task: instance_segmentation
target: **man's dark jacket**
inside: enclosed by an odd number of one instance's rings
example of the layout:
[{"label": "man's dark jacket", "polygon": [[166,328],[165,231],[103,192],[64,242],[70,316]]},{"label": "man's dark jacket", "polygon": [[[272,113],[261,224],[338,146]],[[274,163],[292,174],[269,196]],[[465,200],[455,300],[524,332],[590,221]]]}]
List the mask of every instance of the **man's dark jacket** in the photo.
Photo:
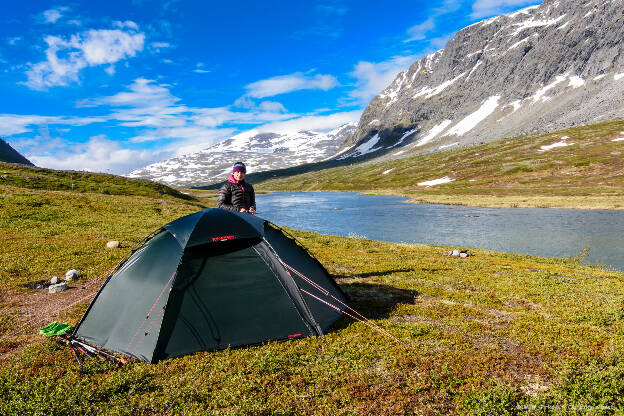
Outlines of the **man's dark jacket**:
[{"label": "man's dark jacket", "polygon": [[220,188],[218,202],[218,208],[239,212],[241,208],[249,209],[252,207],[256,210],[255,195],[253,186],[245,181],[237,182],[231,174],[228,181]]}]

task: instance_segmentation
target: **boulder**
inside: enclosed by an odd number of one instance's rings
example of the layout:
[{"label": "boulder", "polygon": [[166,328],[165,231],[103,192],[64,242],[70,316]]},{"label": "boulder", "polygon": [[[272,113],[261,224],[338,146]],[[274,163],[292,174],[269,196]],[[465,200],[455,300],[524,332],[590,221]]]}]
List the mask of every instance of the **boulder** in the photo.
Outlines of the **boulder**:
[{"label": "boulder", "polygon": [[74,280],[78,279],[78,274],[77,270],[74,269],[68,270],[65,275],[65,280],[67,281]]},{"label": "boulder", "polygon": [[50,280],[50,284],[53,285],[57,284],[59,280],[60,279],[56,276],[53,276]]},{"label": "boulder", "polygon": [[114,240],[112,241],[107,242],[106,247],[110,249],[119,248],[120,246],[120,242]]},{"label": "boulder", "polygon": [[57,284],[54,284],[49,286],[49,293],[51,294],[63,291],[67,289],[68,289],[68,287],[66,283],[61,283]]}]

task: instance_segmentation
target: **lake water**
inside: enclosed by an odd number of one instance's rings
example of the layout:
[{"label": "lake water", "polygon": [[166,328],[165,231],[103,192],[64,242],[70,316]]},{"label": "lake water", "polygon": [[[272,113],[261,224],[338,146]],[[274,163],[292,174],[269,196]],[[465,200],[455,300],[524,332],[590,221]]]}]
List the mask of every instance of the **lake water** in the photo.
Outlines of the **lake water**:
[{"label": "lake water", "polygon": [[406,203],[407,198],[391,196],[364,195],[353,193],[312,192],[308,193],[284,193],[257,195],[258,215],[276,224],[326,234],[361,237],[375,240],[489,249],[499,251],[537,255],[547,257],[559,257],[579,254],[584,248],[589,247],[590,253],[585,262],[593,264],[597,261],[624,272],[624,211],[527,208],[492,208]]}]

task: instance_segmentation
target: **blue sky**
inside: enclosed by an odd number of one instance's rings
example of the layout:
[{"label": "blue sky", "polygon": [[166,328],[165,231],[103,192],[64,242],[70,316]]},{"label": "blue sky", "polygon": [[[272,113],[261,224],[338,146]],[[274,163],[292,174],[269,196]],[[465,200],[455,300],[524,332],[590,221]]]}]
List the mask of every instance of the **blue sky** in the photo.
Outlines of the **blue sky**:
[{"label": "blue sky", "polygon": [[371,98],[387,86],[398,73],[423,56],[441,48],[459,29],[482,19],[538,3],[533,0],[493,0],[379,1],[355,0],[240,2],[134,0],[97,2],[36,1],[15,3],[3,0],[0,22],[0,136],[40,167],[123,173],[156,161],[200,150],[241,131],[257,128],[273,131],[299,129],[325,130],[357,119]]}]

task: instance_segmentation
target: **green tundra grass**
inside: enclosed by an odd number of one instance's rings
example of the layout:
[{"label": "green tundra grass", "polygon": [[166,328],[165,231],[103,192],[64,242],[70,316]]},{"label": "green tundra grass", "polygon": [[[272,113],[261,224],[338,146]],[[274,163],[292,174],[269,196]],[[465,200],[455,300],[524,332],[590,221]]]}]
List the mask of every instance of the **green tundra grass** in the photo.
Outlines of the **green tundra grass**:
[{"label": "green tundra grass", "polygon": [[[552,133],[526,136],[474,146],[383,162],[368,162],[269,180],[256,185],[257,190],[272,191],[354,191],[407,196],[414,202],[456,204],[476,206],[545,207],[600,209],[624,209],[624,141],[612,141],[624,136],[624,121],[610,121],[587,126],[572,128]],[[417,184],[445,177],[453,179],[450,183],[427,187]],[[556,143],[566,136],[568,146],[542,151],[541,147]]]},{"label": "green tundra grass", "polygon": [[[214,199],[196,199],[144,183],[116,178],[109,185],[106,174],[83,178],[79,189],[66,188],[67,173],[19,168],[19,176],[40,175],[46,189],[38,189],[28,180],[0,185],[0,415],[79,415],[88,414],[127,415],[148,414],[229,415],[318,414],[322,415],[471,414],[611,414],[624,412],[624,274],[581,264],[582,255],[568,259],[542,258],[477,250],[467,260],[443,256],[449,247],[396,244],[291,231],[317,256],[352,299],[352,305],[403,342],[399,343],[345,317],[324,337],[195,355],[164,361],[156,365],[133,361],[119,369],[100,361],[88,361],[83,370],[74,362],[69,350],[37,334],[37,329],[53,320],[75,324],[109,271],[146,234],[177,217],[214,205]],[[27,283],[61,275],[71,267],[79,270],[81,277],[70,290],[53,295],[21,287]],[[120,239],[123,249],[105,249],[106,241]],[[7,177],[17,174],[6,164]]]}]

